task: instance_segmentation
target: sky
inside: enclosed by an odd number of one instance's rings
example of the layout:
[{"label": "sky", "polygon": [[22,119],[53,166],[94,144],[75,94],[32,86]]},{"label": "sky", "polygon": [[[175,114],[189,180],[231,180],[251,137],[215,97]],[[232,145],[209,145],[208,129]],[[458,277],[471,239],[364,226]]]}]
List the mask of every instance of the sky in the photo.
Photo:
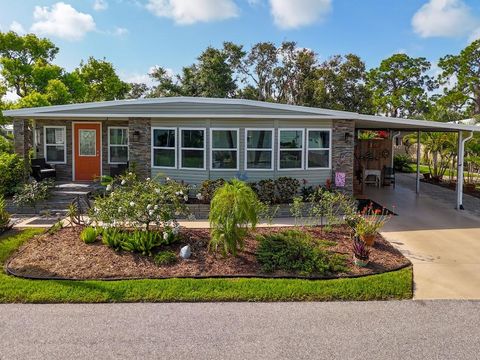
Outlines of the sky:
[{"label": "sky", "polygon": [[178,73],[183,66],[190,65],[207,46],[220,47],[225,40],[244,45],[248,49],[257,42],[270,41],[278,44],[285,40],[297,42],[299,47],[313,49],[322,61],[335,54],[354,53],[360,55],[369,68],[378,66],[382,59],[399,52],[425,57],[435,64],[444,55],[457,53],[475,39],[480,38],[480,0],[65,0],[61,1],[23,0],[0,0],[0,31],[13,30],[21,34],[31,32],[51,39],[61,50],[54,62],[70,71],[90,56],[105,58],[113,63],[123,80],[134,82],[149,82],[147,74],[153,66],[160,65]]}]

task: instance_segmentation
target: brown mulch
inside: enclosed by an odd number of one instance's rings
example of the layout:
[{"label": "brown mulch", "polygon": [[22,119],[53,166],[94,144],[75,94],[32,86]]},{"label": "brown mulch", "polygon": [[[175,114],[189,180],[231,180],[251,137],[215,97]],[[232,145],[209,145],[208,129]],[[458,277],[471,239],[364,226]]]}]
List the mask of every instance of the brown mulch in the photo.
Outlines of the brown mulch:
[{"label": "brown mulch", "polygon": [[[245,248],[236,258],[209,253],[207,247],[209,236],[209,229],[182,229],[180,241],[160,250],[171,250],[177,253],[182,246],[190,244],[192,248],[192,257],[187,260],[179,260],[175,265],[157,266],[153,261],[153,257],[148,257],[128,252],[116,252],[99,241],[88,246],[79,239],[80,227],[62,229],[53,235],[47,234],[34,238],[24,245],[9,261],[8,270],[18,276],[46,278],[90,279],[188,277],[229,276],[263,276],[260,267],[255,256],[257,245],[254,235],[282,230],[286,228],[258,228],[246,239]],[[304,228],[318,239],[333,241],[338,243],[328,249],[338,253],[347,254],[349,272],[335,275],[339,277],[353,276],[374,274],[396,269],[409,264],[408,260],[379,234],[376,238],[375,244],[371,251],[369,265],[365,268],[356,267],[353,263],[351,253],[351,241],[348,229],[344,227],[338,227],[327,233],[318,228]],[[272,276],[284,276],[295,275],[277,273]]]}]

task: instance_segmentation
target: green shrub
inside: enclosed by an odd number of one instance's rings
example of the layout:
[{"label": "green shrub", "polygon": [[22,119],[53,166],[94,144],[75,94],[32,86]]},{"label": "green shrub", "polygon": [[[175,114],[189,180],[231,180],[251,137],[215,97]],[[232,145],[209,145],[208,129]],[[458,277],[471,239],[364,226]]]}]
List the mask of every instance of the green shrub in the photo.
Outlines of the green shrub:
[{"label": "green shrub", "polygon": [[260,201],[264,202],[262,203],[273,204],[276,200],[275,192],[276,190],[276,185],[274,179],[264,179],[255,183],[251,183],[250,185],[257,195]]},{"label": "green shrub", "polygon": [[211,202],[216,191],[217,190],[225,184],[225,180],[220,178],[221,179],[210,180],[206,180],[202,182],[200,189],[200,195],[199,199],[200,199],[207,203]]},{"label": "green shrub", "polygon": [[12,139],[8,138],[4,136],[0,133],[0,153],[13,153],[14,148]]},{"label": "green shrub", "polygon": [[217,251],[219,247],[224,255],[230,254],[236,256],[238,249],[243,249],[244,243],[244,238],[247,234],[250,227],[254,228],[258,221],[259,201],[253,190],[245,183],[234,178],[231,182],[227,183],[216,191],[215,195],[211,203],[209,219],[211,230],[211,238],[208,249]]},{"label": "green shrub", "polygon": [[394,165],[395,170],[400,171],[411,170],[410,165],[412,162],[412,160],[410,156],[406,154],[396,154],[393,159]]},{"label": "green shrub", "polygon": [[297,179],[289,177],[281,177],[275,180],[276,195],[276,199],[278,203],[291,203],[298,192],[300,187],[300,183]]},{"label": "green shrub", "polygon": [[11,225],[10,220],[10,215],[5,208],[6,206],[5,201],[2,195],[0,193],[0,234],[9,229],[10,229]]},{"label": "green shrub", "polygon": [[124,240],[121,245],[123,250],[141,253],[143,255],[151,255],[154,248],[159,246],[164,243],[162,238],[161,233],[158,232],[137,230],[127,234]]},{"label": "green shrub", "polygon": [[90,227],[85,227],[82,231],[80,235],[80,238],[84,243],[89,244],[94,243],[96,240],[98,235],[97,231],[94,227],[88,226]]},{"label": "green shrub", "polygon": [[189,214],[185,203],[188,199],[189,187],[168,179],[152,179],[140,180],[132,172],[114,179],[114,183],[109,183],[106,187],[106,194],[95,199],[94,205],[89,214],[91,219],[95,222],[115,226],[132,227],[138,230],[149,229],[151,225],[161,226],[167,228],[177,225],[177,216]]},{"label": "green shrub", "polygon": [[13,198],[14,203],[18,206],[30,206],[34,208],[35,212],[37,212],[37,206],[39,202],[46,199],[50,196],[50,192],[54,185],[54,181],[50,179],[39,182],[33,179],[30,183],[25,183],[17,194]]},{"label": "green shrub", "polygon": [[108,246],[116,251],[118,251],[122,249],[122,245],[126,237],[124,232],[118,229],[114,228],[105,228],[104,230],[103,228],[102,239],[102,243]]},{"label": "green shrub", "polygon": [[174,251],[162,251],[157,254],[154,259],[155,264],[160,266],[167,265],[171,265],[177,262],[177,257]]},{"label": "green shrub", "polygon": [[283,232],[270,234],[257,237],[259,244],[256,255],[263,271],[268,273],[278,271],[282,271],[290,273],[297,273],[301,275],[326,275],[332,273],[346,271],[346,266],[345,257],[341,255],[333,253],[325,248],[330,244],[322,242],[316,242],[309,234],[294,230],[289,230]]},{"label": "green shrub", "polygon": [[24,160],[16,154],[0,153],[0,194],[7,195],[5,196],[13,195],[16,191],[19,185],[20,185],[25,181],[26,175]]}]

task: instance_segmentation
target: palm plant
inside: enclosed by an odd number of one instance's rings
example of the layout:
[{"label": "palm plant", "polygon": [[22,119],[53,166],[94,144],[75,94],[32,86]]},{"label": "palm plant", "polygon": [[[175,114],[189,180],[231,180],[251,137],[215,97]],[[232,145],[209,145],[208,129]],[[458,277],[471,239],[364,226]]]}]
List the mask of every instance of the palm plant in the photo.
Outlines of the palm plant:
[{"label": "palm plant", "polygon": [[234,179],[230,182],[226,183],[220,188],[216,192],[211,202],[209,218],[211,230],[211,237],[209,245],[210,250],[216,251],[220,248],[224,255],[230,254],[236,257],[238,249],[243,249],[244,245],[244,239],[250,228],[254,228],[258,221],[260,207],[258,206],[259,202],[257,196],[250,186],[240,180]]}]

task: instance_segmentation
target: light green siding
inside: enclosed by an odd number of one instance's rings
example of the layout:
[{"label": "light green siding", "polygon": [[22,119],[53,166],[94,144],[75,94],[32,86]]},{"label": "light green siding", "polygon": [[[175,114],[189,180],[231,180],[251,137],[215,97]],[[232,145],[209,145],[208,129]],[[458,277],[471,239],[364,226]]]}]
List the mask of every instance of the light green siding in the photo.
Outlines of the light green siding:
[{"label": "light green siding", "polygon": [[[250,182],[271,178],[273,179],[284,176],[297,178],[299,181],[306,180],[309,185],[325,184],[326,180],[331,178],[331,170],[286,170],[278,171],[277,167],[278,145],[278,128],[332,128],[332,120],[283,119],[279,120],[257,119],[194,119],[190,120],[184,119],[152,119],[152,127],[176,127],[174,128],[195,127],[206,128],[206,170],[191,170],[179,169],[179,160],[180,152],[177,150],[177,169],[164,169],[152,168],[152,176],[162,174],[176,180],[185,182],[191,184],[198,184],[207,179],[214,179],[221,178],[228,179],[239,176]],[[274,129],[274,171],[259,171],[245,170],[245,128],[270,128]],[[210,170],[210,128],[228,128],[239,129],[239,170],[230,171],[220,170]],[[177,146],[178,148],[179,134],[177,130]]]}]

